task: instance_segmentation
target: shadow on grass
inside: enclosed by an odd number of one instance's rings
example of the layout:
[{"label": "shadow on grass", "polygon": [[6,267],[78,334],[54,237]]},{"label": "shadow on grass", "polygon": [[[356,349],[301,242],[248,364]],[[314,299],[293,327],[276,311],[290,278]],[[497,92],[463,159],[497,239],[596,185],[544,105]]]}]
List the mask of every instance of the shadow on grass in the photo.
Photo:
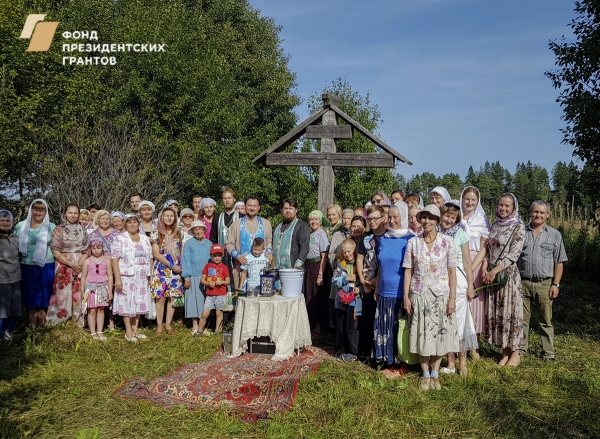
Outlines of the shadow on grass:
[{"label": "shadow on grass", "polygon": [[13,334],[13,340],[9,342],[5,341],[1,341],[0,372],[0,381],[11,381],[19,376],[26,371],[29,367],[45,361],[45,355],[41,347],[40,342],[52,328],[38,328],[34,329],[26,328],[21,331],[15,331]]},{"label": "shadow on grass", "polygon": [[11,342],[3,342],[0,360],[0,438],[35,437],[37,431],[41,431],[43,425],[42,421],[24,424],[15,421],[16,414],[28,412],[37,402],[40,396],[52,389],[54,384],[45,380],[42,386],[39,381],[29,379],[25,376],[36,370],[40,371],[53,359],[62,353],[77,351],[81,342],[87,338],[86,333],[81,330],[66,330],[69,324],[65,323],[55,327],[25,328],[15,331]]}]

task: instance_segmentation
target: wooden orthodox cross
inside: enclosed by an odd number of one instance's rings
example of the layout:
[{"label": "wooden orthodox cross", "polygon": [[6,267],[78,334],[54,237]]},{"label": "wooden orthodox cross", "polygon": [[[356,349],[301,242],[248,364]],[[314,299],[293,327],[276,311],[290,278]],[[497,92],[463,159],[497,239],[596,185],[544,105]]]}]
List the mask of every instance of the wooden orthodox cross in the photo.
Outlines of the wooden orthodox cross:
[{"label": "wooden orthodox cross", "polygon": [[[329,205],[333,203],[334,195],[334,167],[367,167],[394,168],[396,159],[411,165],[411,162],[365,128],[359,123],[339,109],[340,99],[330,94],[322,94],[323,108],[298,125],[261,154],[253,159],[253,163],[258,164],[263,163],[267,166],[319,166],[318,209],[324,213]],[[353,139],[353,130],[357,130],[373,143],[384,151],[383,153],[336,153],[336,139]],[[319,153],[283,153],[279,152],[305,134],[308,139],[321,139],[321,148]],[[336,125],[338,117],[348,125]]]}]

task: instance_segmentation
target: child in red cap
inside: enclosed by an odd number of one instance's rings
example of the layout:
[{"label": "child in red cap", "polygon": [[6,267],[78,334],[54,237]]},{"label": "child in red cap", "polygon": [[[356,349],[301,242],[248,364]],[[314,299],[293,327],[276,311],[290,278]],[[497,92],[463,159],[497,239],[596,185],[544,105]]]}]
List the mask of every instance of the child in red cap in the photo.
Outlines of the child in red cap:
[{"label": "child in red cap", "polygon": [[204,327],[212,309],[216,310],[216,332],[220,332],[223,319],[223,310],[226,304],[226,300],[227,286],[230,282],[230,277],[227,265],[222,263],[224,252],[223,246],[219,244],[211,245],[210,254],[212,261],[206,264],[202,272],[201,282],[206,288],[206,297],[204,305],[204,309],[199,324],[199,331],[203,331],[204,335],[210,334]]}]

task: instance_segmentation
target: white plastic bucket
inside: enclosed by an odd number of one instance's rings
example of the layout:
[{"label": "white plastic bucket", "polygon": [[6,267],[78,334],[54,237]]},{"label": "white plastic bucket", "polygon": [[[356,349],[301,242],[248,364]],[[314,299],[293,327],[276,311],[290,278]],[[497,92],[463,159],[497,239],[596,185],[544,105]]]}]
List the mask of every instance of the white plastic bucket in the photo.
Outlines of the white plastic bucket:
[{"label": "white plastic bucket", "polygon": [[298,297],[302,295],[304,271],[299,269],[292,268],[292,269],[279,269],[279,275],[281,287],[281,295],[284,297]]}]

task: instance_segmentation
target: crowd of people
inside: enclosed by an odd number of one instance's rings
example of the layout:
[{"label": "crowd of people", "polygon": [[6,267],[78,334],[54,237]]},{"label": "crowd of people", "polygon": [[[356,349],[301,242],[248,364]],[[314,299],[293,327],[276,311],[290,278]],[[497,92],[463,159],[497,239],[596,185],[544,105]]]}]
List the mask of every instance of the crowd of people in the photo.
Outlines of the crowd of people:
[{"label": "crowd of people", "polygon": [[[332,330],[339,360],[348,362],[361,359],[384,369],[387,376],[398,376],[405,370],[399,355],[399,320],[410,318],[409,344],[403,348],[418,356],[422,374],[418,385],[425,390],[440,390],[439,373],[467,375],[467,353],[477,360],[479,336],[503,349],[498,365],[518,366],[528,347],[528,330],[533,308],[538,311],[544,359],[554,361],[552,302],[558,295],[566,255],[560,234],[546,224],[551,208],[545,201],[535,201],[530,210],[531,221],[526,226],[518,215],[518,200],[511,192],[499,196],[492,225],[483,209],[478,188],[466,187],[455,201],[442,186],[432,189],[427,206],[419,195],[393,191],[390,199],[381,191],[374,192],[366,206],[342,208],[334,203],[323,212],[314,209],[304,223],[299,217],[296,199],[284,199],[281,222],[273,228],[269,220],[260,216],[260,199],[250,196],[238,203],[231,188],[221,191],[222,212],[218,213],[216,200],[194,195],[190,208],[181,209],[177,200],[169,200],[159,209],[139,193],[130,195],[131,212],[107,211],[95,204],[82,209],[74,203],[63,207],[60,225],[52,224],[46,200],[36,198],[29,207],[26,219],[13,226],[13,213],[0,209],[0,335],[8,341],[24,308],[31,327],[70,321],[88,329],[93,340],[106,341],[105,328],[114,329],[115,319],[122,321],[127,342],[148,338],[140,327],[156,319],[155,335],[176,334],[173,322],[177,317],[189,319],[192,335],[210,335],[207,322],[214,309],[216,333],[230,316],[232,296],[259,291],[261,274],[267,268],[296,268],[304,271],[304,294],[313,338]],[[447,365],[440,368],[443,356],[447,356]]]}]

